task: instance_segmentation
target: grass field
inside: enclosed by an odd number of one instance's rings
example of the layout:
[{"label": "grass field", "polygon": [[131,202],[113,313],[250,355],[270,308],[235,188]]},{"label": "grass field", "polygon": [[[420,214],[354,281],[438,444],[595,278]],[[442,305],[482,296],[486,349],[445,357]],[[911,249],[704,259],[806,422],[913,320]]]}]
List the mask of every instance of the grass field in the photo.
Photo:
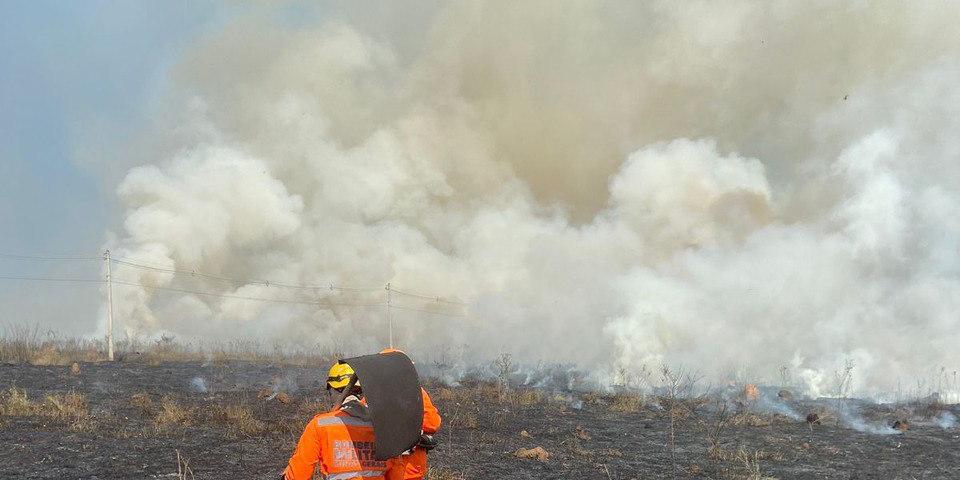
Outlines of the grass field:
[{"label": "grass field", "polygon": [[[600,393],[524,388],[494,379],[464,379],[453,387],[425,377],[423,381],[444,417],[440,448],[430,454],[433,479],[568,478],[626,479],[665,478],[953,478],[960,467],[959,431],[951,422],[957,406],[933,404],[876,405],[856,400],[782,398],[761,388],[757,399],[744,397],[739,387],[693,397],[635,392]],[[30,342],[3,341],[0,377],[0,478],[273,478],[282,469],[307,419],[330,406],[321,382],[332,356],[284,355],[239,344],[203,352],[166,341],[155,342],[134,352],[123,348],[118,362],[104,362],[97,343],[41,340]],[[817,423],[806,422],[808,413],[817,413]],[[890,427],[899,419],[903,431]]]}]

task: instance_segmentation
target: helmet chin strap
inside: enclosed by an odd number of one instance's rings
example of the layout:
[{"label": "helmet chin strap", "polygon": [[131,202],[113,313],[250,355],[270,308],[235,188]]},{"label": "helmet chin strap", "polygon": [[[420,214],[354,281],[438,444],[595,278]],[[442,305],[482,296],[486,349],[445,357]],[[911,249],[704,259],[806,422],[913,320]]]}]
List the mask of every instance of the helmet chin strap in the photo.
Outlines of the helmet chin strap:
[{"label": "helmet chin strap", "polygon": [[342,405],[345,400],[350,394],[350,393],[357,382],[359,378],[354,374],[352,374],[348,383],[344,388],[338,400],[334,405],[333,410],[338,410]]}]

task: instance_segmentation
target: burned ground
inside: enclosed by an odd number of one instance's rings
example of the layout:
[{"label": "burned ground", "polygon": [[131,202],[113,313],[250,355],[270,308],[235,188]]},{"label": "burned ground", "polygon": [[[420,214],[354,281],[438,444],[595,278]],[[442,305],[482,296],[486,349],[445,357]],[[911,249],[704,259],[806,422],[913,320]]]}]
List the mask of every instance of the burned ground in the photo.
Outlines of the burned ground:
[{"label": "burned ground", "polygon": [[[955,478],[960,467],[960,431],[952,425],[953,407],[938,405],[894,407],[848,402],[839,407],[846,415],[839,418],[834,401],[787,400],[787,416],[753,404],[720,402],[706,398],[687,400],[621,394],[617,396],[497,387],[494,383],[477,382],[451,387],[426,382],[444,418],[440,448],[430,455],[434,479],[649,478]],[[70,366],[0,365],[0,478],[176,478],[188,470],[197,478],[274,478],[284,465],[307,419],[327,406],[319,366],[243,362],[137,362],[81,363],[72,371]],[[907,431],[893,430],[890,425],[897,420],[910,422]],[[802,417],[819,411],[819,424],[808,424]],[[524,457],[523,449],[543,448]],[[854,430],[851,421],[864,423]]]}]

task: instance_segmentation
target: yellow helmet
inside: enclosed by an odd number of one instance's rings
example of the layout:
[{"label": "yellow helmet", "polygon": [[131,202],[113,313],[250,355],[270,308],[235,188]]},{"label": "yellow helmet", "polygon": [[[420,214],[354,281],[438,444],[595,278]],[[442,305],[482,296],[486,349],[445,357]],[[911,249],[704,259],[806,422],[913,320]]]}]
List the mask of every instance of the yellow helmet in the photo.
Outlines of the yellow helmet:
[{"label": "yellow helmet", "polygon": [[[349,383],[351,376],[355,375],[353,368],[349,365],[340,361],[339,361],[330,368],[326,384],[328,389],[344,389]],[[359,379],[355,384],[356,386],[360,386]]]}]

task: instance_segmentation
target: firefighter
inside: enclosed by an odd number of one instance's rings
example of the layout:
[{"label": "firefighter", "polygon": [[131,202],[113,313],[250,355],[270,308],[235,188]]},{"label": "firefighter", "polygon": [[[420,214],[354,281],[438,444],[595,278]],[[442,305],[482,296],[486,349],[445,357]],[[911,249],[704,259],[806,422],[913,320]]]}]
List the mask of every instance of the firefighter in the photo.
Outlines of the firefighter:
[{"label": "firefighter", "polygon": [[[374,458],[374,430],[367,411],[367,407],[362,400],[362,389],[358,380],[353,386],[339,408],[315,416],[307,425],[281,478],[285,480],[309,480],[313,475],[316,465],[320,463],[320,471],[326,480],[384,480],[390,471],[398,470],[392,461],[379,461]],[[328,391],[332,390],[341,394],[349,385],[355,373],[348,364],[338,362],[331,367],[326,384]]]},{"label": "firefighter", "polygon": [[[436,447],[437,443],[433,436],[438,430],[441,424],[441,418],[438,411],[427,392],[421,386],[421,393],[424,407],[421,439],[420,443],[408,452],[393,460],[394,465],[388,476],[388,480],[420,480],[425,476],[428,470],[427,452]],[[389,348],[379,352],[382,354],[394,352],[402,352],[395,349]]]}]

